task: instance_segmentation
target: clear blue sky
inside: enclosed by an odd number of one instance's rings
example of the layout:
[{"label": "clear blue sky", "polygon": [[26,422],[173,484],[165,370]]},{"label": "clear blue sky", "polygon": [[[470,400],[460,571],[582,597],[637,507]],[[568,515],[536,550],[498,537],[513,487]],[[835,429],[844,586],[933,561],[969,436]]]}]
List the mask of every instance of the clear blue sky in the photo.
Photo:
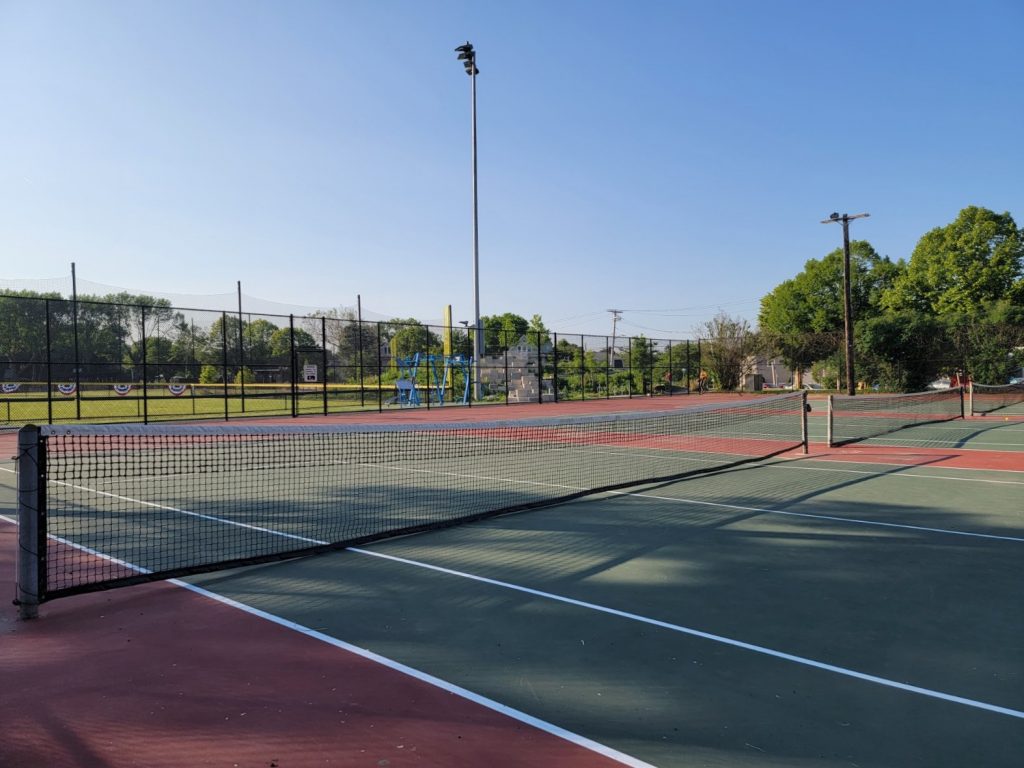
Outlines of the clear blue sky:
[{"label": "clear blue sky", "polygon": [[619,332],[683,338],[720,309],[754,322],[760,297],[841,243],[841,228],[817,223],[833,211],[872,214],[853,225],[855,235],[894,259],[908,258],[919,237],[973,203],[1024,219],[1024,2],[974,2],[602,2],[598,0],[463,2],[66,1],[0,0],[0,281],[63,277],[76,262],[79,278],[140,291],[192,294],[232,293],[239,279],[246,294],[306,306],[362,305],[384,315],[436,319],[450,302],[458,319],[472,318],[470,84],[452,48],[469,39],[478,50],[481,312],[539,313],[554,331],[610,333],[609,308],[627,309]]}]

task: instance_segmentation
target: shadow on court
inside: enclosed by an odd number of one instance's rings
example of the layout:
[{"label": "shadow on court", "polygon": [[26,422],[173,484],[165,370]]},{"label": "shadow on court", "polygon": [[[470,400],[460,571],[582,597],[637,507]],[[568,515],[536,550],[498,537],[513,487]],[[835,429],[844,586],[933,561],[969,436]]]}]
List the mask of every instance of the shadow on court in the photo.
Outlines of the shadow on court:
[{"label": "shadow on court", "polygon": [[[197,578],[205,586],[441,677],[657,765],[877,765],[910,766],[1015,765],[1024,744],[1020,718],[941,697],[945,695],[1020,712],[1024,707],[1019,599],[1021,536],[1018,486],[971,486],[907,475],[919,467],[849,476],[849,470],[791,463],[732,471],[637,491],[646,494],[598,498],[372,546],[373,552],[414,560],[402,563],[354,552]],[[809,661],[928,690],[933,696],[810,666]],[[456,573],[427,570],[414,562],[442,567]]]}]

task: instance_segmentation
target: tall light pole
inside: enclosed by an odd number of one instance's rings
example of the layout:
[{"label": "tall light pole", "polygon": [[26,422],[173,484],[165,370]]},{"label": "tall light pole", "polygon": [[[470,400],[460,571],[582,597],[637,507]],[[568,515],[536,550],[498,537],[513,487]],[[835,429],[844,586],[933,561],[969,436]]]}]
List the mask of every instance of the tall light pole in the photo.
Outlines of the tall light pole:
[{"label": "tall light pole", "polygon": [[864,213],[855,215],[832,213],[829,218],[820,222],[824,224],[841,222],[843,229],[844,273],[843,281],[844,287],[844,312],[846,375],[847,395],[856,395],[854,367],[853,321],[851,295],[851,276],[850,255],[849,222],[855,219],[869,217],[869,213]]},{"label": "tall light pole", "polygon": [[479,253],[478,220],[477,161],[476,81],[479,71],[476,65],[476,53],[472,45],[468,42],[459,46],[454,50],[459,53],[457,59],[463,62],[465,70],[471,81],[472,160],[473,229],[473,259],[475,332],[474,337],[474,356],[475,360],[474,397],[479,401],[482,397],[481,372],[480,368],[484,352],[483,337],[483,330],[481,322],[479,290]]}]

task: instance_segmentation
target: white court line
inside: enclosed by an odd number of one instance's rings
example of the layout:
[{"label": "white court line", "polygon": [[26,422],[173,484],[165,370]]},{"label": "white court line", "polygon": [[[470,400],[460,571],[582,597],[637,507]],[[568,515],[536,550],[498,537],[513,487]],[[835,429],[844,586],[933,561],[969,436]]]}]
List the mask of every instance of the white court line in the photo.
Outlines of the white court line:
[{"label": "white court line", "polygon": [[[923,696],[1017,718],[1024,719],[1024,711],[1013,709],[881,677],[712,633],[548,592],[409,559],[349,546],[346,551],[401,563],[507,589],[657,627],[856,679]],[[595,742],[418,670],[299,624],[174,578],[171,583],[266,620],[363,657],[479,704],[627,765],[644,767],[648,764]],[[139,572],[148,573],[147,569],[58,538],[68,545]]]},{"label": "white court line", "polygon": [[[883,678],[714,634],[562,596],[403,558],[349,546],[346,551],[382,558],[502,587],[593,610],[649,624],[663,628],[813,667],[838,674],[922,695],[1014,717],[1024,719],[1024,712]],[[921,530],[1024,542],[1024,539],[932,529],[831,517],[766,509],[762,510],[718,503],[676,499],[634,493],[612,492],[616,495],[621,495],[769,513],[834,520],[841,523],[847,522],[888,527],[912,528]],[[213,516],[203,515],[145,502],[138,502],[155,507],[195,515],[205,519],[220,520]],[[270,529],[242,526],[293,539],[303,538]],[[95,552],[99,556],[129,567],[137,566]],[[101,495],[132,501],[139,501],[100,491]],[[311,543],[323,543],[312,539],[304,539]],[[224,523],[237,524],[224,519]]]},{"label": "white court line", "polygon": [[[860,470],[843,467],[819,467],[803,466],[799,462],[807,461],[838,464],[854,463],[888,467],[895,469],[914,466],[870,461],[846,461],[821,457],[802,456],[793,458],[783,457],[781,461],[775,463],[761,465],[767,468],[775,468],[822,472],[833,472],[864,475],[881,478],[911,478],[931,480],[943,480],[957,482],[1005,485],[1024,485],[1024,480],[1008,480],[914,473],[910,471],[876,471]],[[964,472],[1006,472],[1024,475],[1024,470],[995,470],[957,467],[943,467],[941,471],[956,470]]]},{"label": "white court line", "polygon": [[[609,747],[454,684],[370,651],[351,644],[318,631],[178,579],[172,579],[167,582],[212,600],[366,659],[481,706],[632,768],[657,768],[652,765]],[[151,573],[147,569],[53,536],[56,540],[79,550],[141,573]],[[0,514],[1,519],[16,525],[14,520]]]},{"label": "white court line", "polygon": [[366,659],[462,698],[561,739],[632,768],[656,768],[655,766],[577,734],[427,673],[313,629],[180,580],[172,580],[173,583],[201,595],[252,615]]},{"label": "white court line", "polygon": [[1024,711],[996,705],[884,678],[758,645],[660,620],[556,594],[409,559],[354,547],[349,547],[348,551],[392,561],[491,585],[653,626],[815,668],[836,674],[928,697],[1017,718],[1024,719]]},{"label": "white court line", "polygon": [[608,494],[673,502],[767,514],[815,519],[849,524],[913,530],[914,531],[1024,543],[1024,537],[989,534],[906,524],[890,523],[810,513],[806,513],[766,508],[753,507],[685,498],[661,496],[637,492],[615,491],[607,491]]}]

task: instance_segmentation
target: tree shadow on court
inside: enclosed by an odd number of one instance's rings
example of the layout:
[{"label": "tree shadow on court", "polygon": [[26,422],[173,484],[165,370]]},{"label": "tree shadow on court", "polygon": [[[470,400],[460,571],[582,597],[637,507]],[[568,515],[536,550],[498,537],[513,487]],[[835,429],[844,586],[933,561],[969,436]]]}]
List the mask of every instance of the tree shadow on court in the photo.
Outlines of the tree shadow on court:
[{"label": "tree shadow on court", "polygon": [[[681,483],[662,483],[375,544],[367,549],[405,561],[388,560],[351,551],[200,576],[194,580],[213,590],[402,663],[661,766],[717,763],[732,765],[1009,765],[1024,743],[1012,719],[924,699],[737,645],[728,640],[1017,709],[1022,708],[1019,541],[962,534],[1022,537],[1017,517],[1000,522],[996,512],[1015,509],[1005,486],[955,496],[949,485],[909,477],[920,465],[867,471],[851,466],[812,467],[811,462],[785,461],[706,473]],[[181,514],[189,499],[166,498],[172,511],[126,513],[125,528],[152,537],[161,531],[219,556],[254,546],[279,547],[288,536],[356,540],[373,524],[401,527],[439,522],[496,505],[495,496],[527,503],[549,500],[541,488],[474,488],[356,481],[306,497],[269,500],[227,490],[214,508],[191,504],[208,517]],[[896,477],[909,485],[904,493],[891,487]]]}]

